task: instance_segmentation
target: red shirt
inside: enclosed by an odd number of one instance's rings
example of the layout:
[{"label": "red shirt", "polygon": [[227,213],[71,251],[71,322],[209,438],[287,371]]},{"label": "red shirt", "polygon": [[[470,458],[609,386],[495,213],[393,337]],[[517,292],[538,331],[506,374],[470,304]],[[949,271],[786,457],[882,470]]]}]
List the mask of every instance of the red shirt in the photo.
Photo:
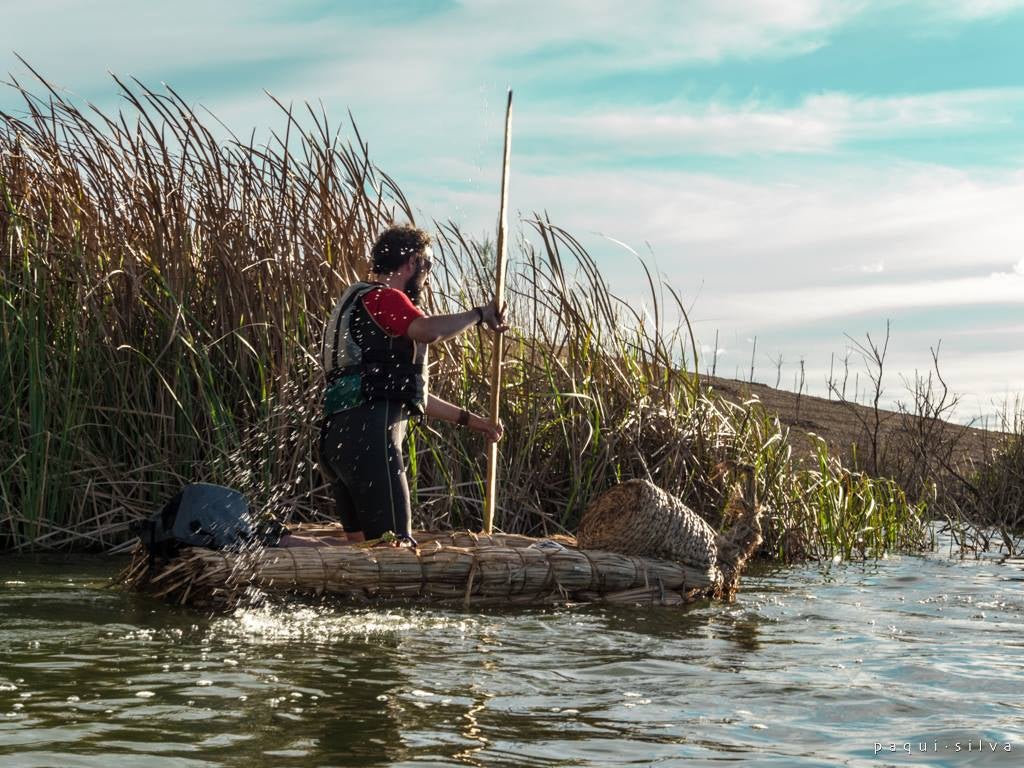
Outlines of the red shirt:
[{"label": "red shirt", "polygon": [[415,306],[404,292],[396,289],[382,286],[366,293],[362,298],[363,305],[369,315],[384,331],[393,336],[405,336],[412,321],[426,315]]}]

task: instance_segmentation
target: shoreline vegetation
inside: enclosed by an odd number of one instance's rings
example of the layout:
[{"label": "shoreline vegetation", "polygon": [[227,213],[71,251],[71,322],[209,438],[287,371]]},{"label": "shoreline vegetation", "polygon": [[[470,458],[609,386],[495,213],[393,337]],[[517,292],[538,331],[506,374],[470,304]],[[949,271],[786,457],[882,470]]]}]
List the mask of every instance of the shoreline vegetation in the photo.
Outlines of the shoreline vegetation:
[{"label": "shoreline vegetation", "polygon": [[[116,115],[80,109],[39,78],[36,94],[16,83],[26,115],[0,114],[0,388],[0,550],[123,550],[132,521],[147,516],[188,481],[222,482],[247,494],[257,507],[287,520],[311,520],[331,507],[315,456],[321,374],[316,358],[322,324],[345,285],[362,274],[367,241],[392,220],[416,222],[412,208],[395,183],[371,162],[354,123],[347,141],[312,109],[297,115],[282,106],[282,127],[265,146],[243,135],[222,142],[178,94],[116,80],[128,109]],[[583,245],[543,214],[521,220],[525,235],[510,245],[508,296],[515,330],[507,340],[497,526],[505,531],[543,536],[573,530],[589,500],[620,480],[646,477],[722,528],[736,466],[753,465],[765,515],[762,557],[783,561],[869,557],[930,547],[927,520],[944,520],[968,551],[992,545],[1019,551],[1024,515],[1024,443],[1019,412],[979,450],[961,451],[966,431],[948,422],[952,401],[935,379],[921,380],[904,420],[883,430],[878,405],[865,415],[837,400],[835,414],[846,412],[860,452],[851,455],[848,442],[806,436],[798,397],[795,419],[750,397],[742,383],[703,379],[681,297],[649,271],[648,313],[614,295]],[[480,529],[486,463],[479,439],[447,425],[425,424],[411,431],[409,452],[417,528]],[[430,298],[432,312],[459,310],[489,300],[494,246],[468,238],[453,222],[433,222],[438,263]],[[490,347],[485,334],[471,334],[433,350],[430,386],[442,397],[486,411]]]}]

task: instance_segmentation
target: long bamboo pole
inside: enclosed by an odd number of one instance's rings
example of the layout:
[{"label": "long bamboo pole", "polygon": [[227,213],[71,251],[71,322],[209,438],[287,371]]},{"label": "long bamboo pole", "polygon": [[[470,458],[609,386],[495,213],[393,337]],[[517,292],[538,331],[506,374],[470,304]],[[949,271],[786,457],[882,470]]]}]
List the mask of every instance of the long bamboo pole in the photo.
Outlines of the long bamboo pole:
[{"label": "long bamboo pole", "polygon": [[[496,251],[496,281],[494,302],[500,309],[504,304],[506,261],[506,241],[508,188],[510,167],[512,92],[509,88],[505,123],[503,164],[501,185],[500,208]],[[491,534],[496,508],[498,447],[496,443],[490,442],[488,448],[487,485],[483,524],[484,533]],[[494,335],[492,358],[491,381],[490,416],[493,423],[497,424],[499,420],[500,396],[502,375],[503,337],[500,333]]]}]

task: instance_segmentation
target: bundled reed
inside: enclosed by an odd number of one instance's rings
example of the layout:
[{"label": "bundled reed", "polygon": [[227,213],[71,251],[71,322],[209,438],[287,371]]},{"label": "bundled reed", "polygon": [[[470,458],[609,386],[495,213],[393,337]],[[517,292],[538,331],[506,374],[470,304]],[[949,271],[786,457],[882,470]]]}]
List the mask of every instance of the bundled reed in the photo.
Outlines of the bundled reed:
[{"label": "bundled reed", "polygon": [[581,547],[598,549],[611,548],[623,553],[665,558],[707,569],[716,567],[717,552],[715,531],[698,515],[672,496],[648,481],[632,480],[614,487],[594,500],[587,508],[582,517],[577,538]]},{"label": "bundled reed", "polygon": [[494,605],[528,605],[591,601],[676,605],[718,593],[723,578],[716,568],[701,569],[680,563],[609,552],[563,548],[551,550],[528,545],[510,546],[499,542],[467,548],[435,540],[416,548],[338,546],[317,548],[267,548],[252,552],[232,553],[197,549],[184,551],[177,560],[154,573],[148,556],[140,547],[125,577],[126,584],[179,604],[221,609],[233,606],[243,597],[251,600],[253,588],[267,594],[331,595],[364,602],[399,599],[469,606]]}]

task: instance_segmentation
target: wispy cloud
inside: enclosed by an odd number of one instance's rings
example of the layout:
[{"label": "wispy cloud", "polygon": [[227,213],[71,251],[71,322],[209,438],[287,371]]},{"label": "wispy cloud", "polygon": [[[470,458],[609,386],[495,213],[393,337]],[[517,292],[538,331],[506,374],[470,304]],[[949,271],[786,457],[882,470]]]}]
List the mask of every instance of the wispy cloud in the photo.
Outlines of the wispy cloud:
[{"label": "wispy cloud", "polygon": [[[182,0],[172,5],[109,0],[101,5],[62,0],[41,0],[5,6],[0,48],[5,55],[15,48],[56,79],[73,78],[79,86],[92,70],[99,79],[106,70],[166,79],[166,74],[186,67],[209,68],[210,80],[216,80],[214,65],[299,54],[322,64],[320,71],[310,68],[312,90],[320,94],[338,71],[370,70],[376,78],[341,81],[350,92],[401,87],[413,94],[429,82],[432,90],[475,79],[517,75],[520,81],[557,67],[567,72],[584,65],[590,71],[636,69],[687,61],[715,62],[730,57],[774,56],[809,50],[824,43],[830,33],[858,12],[865,3],[828,0],[690,0],[684,3],[635,0],[626,14],[615,0],[521,0],[515,4],[496,0],[459,1],[416,12],[391,12],[357,3],[320,4],[301,0],[285,5],[271,0],[256,0],[242,4]],[[95,44],[115,28],[120,33],[106,45]]]},{"label": "wispy cloud", "polygon": [[976,20],[999,16],[1024,9],[1024,0],[956,0],[952,3],[948,0],[914,0],[914,4],[923,5],[927,11],[939,17],[957,20]]},{"label": "wispy cloud", "polygon": [[876,315],[910,308],[972,306],[990,304],[1024,305],[1024,275],[1002,273],[984,276],[935,281],[922,281],[849,286],[806,286],[793,290],[742,293],[723,297],[722,301],[734,318],[742,317],[755,328],[780,324],[790,324],[866,314]]},{"label": "wispy cloud", "polygon": [[[981,173],[934,166],[889,163],[855,168],[840,164],[779,174],[768,180],[734,180],[708,174],[661,171],[591,171],[553,175],[518,172],[512,186],[514,207],[546,211],[598,250],[606,241],[588,233],[603,232],[641,251],[649,241],[664,270],[681,286],[705,281],[707,291],[764,286],[773,288],[803,281],[811,285],[837,283],[836,266],[853,265],[872,268],[856,279],[877,281],[876,265],[881,264],[888,279],[901,280],[924,275],[939,278],[1011,270],[1024,250],[1024,172]],[[480,187],[476,201],[471,192],[460,192],[459,203],[468,214],[479,209],[479,222],[491,226],[496,184]],[[424,196],[434,194],[439,213],[446,208],[443,190],[423,190]],[[609,254],[622,251],[608,247]]]},{"label": "wispy cloud", "polygon": [[586,115],[564,117],[556,123],[555,130],[588,141],[602,140],[614,142],[621,151],[646,154],[657,153],[681,154],[808,153],[826,152],[848,143],[885,139],[955,134],[998,126],[1003,128],[1024,113],[1024,87],[946,92],[883,98],[835,92],[809,95],[797,107],[781,109],[754,100],[736,105],[713,102],[680,102],[620,110],[599,111]]}]

